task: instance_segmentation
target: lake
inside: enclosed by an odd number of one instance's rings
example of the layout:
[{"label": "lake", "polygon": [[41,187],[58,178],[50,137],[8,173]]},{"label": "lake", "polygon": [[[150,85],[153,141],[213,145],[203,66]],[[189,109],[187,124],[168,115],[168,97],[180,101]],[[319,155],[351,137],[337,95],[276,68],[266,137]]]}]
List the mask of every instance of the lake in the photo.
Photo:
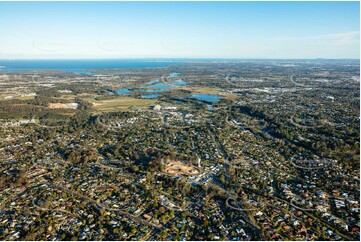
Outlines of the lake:
[{"label": "lake", "polygon": [[186,85],[187,84],[184,80],[180,79],[181,80],[177,80],[173,82],[172,83],[172,84],[177,85]]},{"label": "lake", "polygon": [[172,87],[166,84],[162,83],[158,83],[158,84],[147,86],[147,88],[156,89],[165,89],[172,88]]},{"label": "lake", "polygon": [[196,99],[201,101],[214,102],[218,102],[221,98],[221,96],[214,95],[208,94],[194,94],[188,98]]},{"label": "lake", "polygon": [[117,91],[118,95],[122,95],[127,94],[132,92],[134,92],[128,89],[118,89]]},{"label": "lake", "polygon": [[160,92],[164,92],[166,90],[160,89],[140,89],[136,91],[143,92],[156,93]]}]

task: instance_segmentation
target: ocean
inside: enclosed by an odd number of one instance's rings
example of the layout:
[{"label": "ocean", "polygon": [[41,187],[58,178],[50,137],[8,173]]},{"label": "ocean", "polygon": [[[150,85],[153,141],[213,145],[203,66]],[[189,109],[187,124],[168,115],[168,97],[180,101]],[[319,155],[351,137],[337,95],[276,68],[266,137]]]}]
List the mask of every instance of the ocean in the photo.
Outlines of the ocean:
[{"label": "ocean", "polygon": [[341,59],[337,60],[327,59],[310,59],[306,60],[298,59],[291,60],[283,59],[239,59],[205,58],[181,58],[177,59],[159,58],[158,59],[154,58],[143,59],[139,58],[140,59],[69,59],[67,60],[63,59],[54,60],[56,59],[48,60],[33,60],[29,59],[25,60],[18,60],[0,59],[0,72],[38,71],[45,71],[49,70],[58,71],[91,74],[90,70],[102,69],[133,68],[156,68],[185,65],[192,63],[221,63],[266,62],[273,63],[271,62],[290,63],[288,62],[297,63],[307,63],[311,62],[318,63],[338,63],[359,65],[359,60],[351,59]]},{"label": "ocean", "polygon": [[91,74],[88,70],[105,69],[130,68],[155,68],[173,66],[186,65],[187,61],[180,60],[162,59],[159,60],[155,59],[115,59],[71,60],[0,60],[0,72],[8,72],[31,71],[46,71],[50,70],[55,71],[71,72],[80,73]]}]

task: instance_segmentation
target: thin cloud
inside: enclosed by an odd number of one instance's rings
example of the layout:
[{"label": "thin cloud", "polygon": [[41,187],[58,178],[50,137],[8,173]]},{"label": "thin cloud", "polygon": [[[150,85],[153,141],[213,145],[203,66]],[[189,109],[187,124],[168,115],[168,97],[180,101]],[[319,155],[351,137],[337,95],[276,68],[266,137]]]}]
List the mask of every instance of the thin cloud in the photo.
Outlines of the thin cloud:
[{"label": "thin cloud", "polygon": [[300,37],[281,37],[273,38],[273,40],[282,41],[303,41],[307,40],[320,41],[325,41],[335,45],[340,44],[347,44],[359,42],[360,36],[360,32],[358,31],[350,31],[352,32],[339,33],[323,35],[310,36]]}]

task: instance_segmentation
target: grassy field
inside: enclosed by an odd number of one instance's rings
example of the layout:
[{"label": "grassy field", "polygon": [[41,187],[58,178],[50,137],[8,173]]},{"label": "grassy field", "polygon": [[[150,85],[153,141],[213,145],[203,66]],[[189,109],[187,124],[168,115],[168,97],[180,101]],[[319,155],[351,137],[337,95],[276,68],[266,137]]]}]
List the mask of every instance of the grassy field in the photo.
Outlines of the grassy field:
[{"label": "grassy field", "polygon": [[192,93],[210,94],[218,94],[219,91],[222,91],[218,88],[210,87],[187,87],[182,89],[192,91]]},{"label": "grassy field", "polygon": [[62,94],[60,97],[63,99],[70,100],[74,100],[76,96],[73,94]]},{"label": "grassy field", "polygon": [[192,91],[193,94],[197,94],[199,93],[204,94],[219,95],[223,97],[224,98],[234,100],[238,99],[239,97],[238,95],[226,92],[225,92],[221,89],[213,87],[192,87],[188,88],[183,88],[187,90]]},{"label": "grassy field", "polygon": [[22,96],[18,96],[14,99],[25,100],[32,100],[36,97],[34,96],[26,96],[20,97]]},{"label": "grassy field", "polygon": [[220,93],[220,95],[227,99],[234,100],[240,99],[238,98],[240,97],[236,94],[224,92]]},{"label": "grassy field", "polygon": [[128,109],[148,109],[158,103],[156,99],[140,99],[129,97],[121,97],[109,100],[94,100],[93,98],[87,97],[88,98],[83,98],[87,101],[91,102],[93,105],[92,109],[97,113],[106,112],[120,111]]},{"label": "grassy field", "polygon": [[[26,100],[32,100],[36,97],[34,96],[26,96],[20,97],[22,96],[16,96],[14,95],[14,98],[11,99]],[[13,96],[13,95],[5,94],[1,94],[0,96],[0,100],[5,100],[5,97],[9,96]],[[9,98],[8,100],[10,100]]]}]

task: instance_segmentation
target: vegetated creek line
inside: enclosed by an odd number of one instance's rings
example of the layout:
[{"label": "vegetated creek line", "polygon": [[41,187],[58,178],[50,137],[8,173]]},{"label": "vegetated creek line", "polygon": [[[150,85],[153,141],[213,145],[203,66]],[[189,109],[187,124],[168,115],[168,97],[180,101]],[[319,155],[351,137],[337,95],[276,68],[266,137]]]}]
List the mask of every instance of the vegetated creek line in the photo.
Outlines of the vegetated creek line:
[{"label": "vegetated creek line", "polygon": [[226,162],[225,161],[224,166],[226,169],[227,173],[226,176],[228,180],[229,178],[229,161],[230,157],[227,152],[226,150],[220,142],[218,137],[211,129],[210,124],[207,125],[208,130],[210,133],[219,150],[220,150]]},{"label": "vegetated creek line", "polygon": [[[219,149],[222,153],[225,160],[226,160],[225,167],[226,165],[227,174],[228,172],[227,177],[229,177],[229,163],[228,165],[229,159],[229,155],[228,155],[226,150],[225,149],[219,141],[218,137],[210,128],[209,124],[207,125],[208,129],[213,138]],[[262,238],[262,235],[256,225],[251,222],[247,214],[243,211],[239,211],[244,220],[246,220],[251,227],[254,232],[261,238]],[[227,192],[228,194],[230,193],[228,192]]]}]

